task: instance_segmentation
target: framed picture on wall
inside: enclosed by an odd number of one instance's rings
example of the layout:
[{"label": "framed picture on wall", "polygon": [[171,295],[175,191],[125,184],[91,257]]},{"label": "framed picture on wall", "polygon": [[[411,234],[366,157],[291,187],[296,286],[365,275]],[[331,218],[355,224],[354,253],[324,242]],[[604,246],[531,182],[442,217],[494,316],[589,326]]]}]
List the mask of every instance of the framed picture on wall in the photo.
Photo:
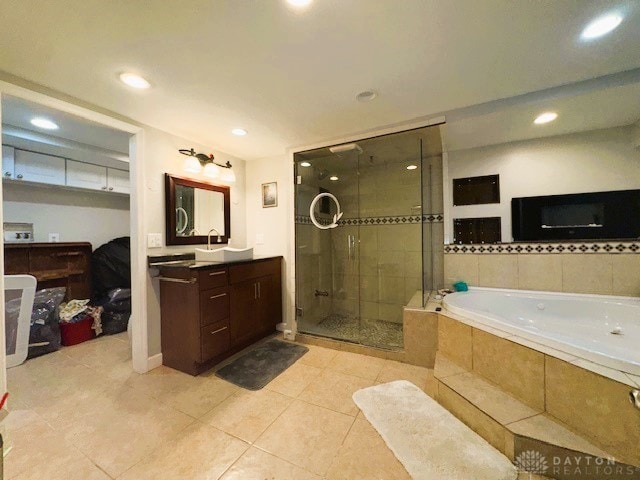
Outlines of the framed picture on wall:
[{"label": "framed picture on wall", "polygon": [[277,207],[277,182],[266,183],[262,184],[262,204],[263,208],[273,207]]}]

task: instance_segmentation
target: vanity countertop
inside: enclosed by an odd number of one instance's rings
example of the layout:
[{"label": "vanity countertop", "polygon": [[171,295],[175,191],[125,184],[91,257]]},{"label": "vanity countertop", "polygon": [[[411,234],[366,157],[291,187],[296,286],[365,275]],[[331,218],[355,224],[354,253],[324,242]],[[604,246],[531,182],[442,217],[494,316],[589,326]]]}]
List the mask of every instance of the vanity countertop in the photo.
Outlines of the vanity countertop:
[{"label": "vanity countertop", "polygon": [[183,253],[182,254],[155,256],[148,256],[148,266],[154,268],[171,268],[182,269],[186,268],[193,269],[201,269],[214,266],[233,265],[249,263],[256,261],[271,259],[275,258],[279,258],[282,256],[255,256],[251,259],[227,262],[195,261],[195,253]]}]

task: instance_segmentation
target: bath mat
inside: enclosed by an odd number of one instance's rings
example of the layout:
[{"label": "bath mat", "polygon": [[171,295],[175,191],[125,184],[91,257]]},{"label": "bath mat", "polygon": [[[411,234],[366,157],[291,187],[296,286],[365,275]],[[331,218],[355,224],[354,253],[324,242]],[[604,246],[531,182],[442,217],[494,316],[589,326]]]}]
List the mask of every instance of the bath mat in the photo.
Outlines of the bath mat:
[{"label": "bath mat", "polygon": [[309,350],[304,346],[273,339],[262,344],[234,360],[216,372],[217,376],[240,387],[250,390],[260,390],[290,366]]},{"label": "bath mat", "polygon": [[353,394],[353,399],[367,419],[378,432],[414,480],[515,480],[517,476],[516,468],[507,458],[416,386],[407,381],[396,381],[359,390]]}]

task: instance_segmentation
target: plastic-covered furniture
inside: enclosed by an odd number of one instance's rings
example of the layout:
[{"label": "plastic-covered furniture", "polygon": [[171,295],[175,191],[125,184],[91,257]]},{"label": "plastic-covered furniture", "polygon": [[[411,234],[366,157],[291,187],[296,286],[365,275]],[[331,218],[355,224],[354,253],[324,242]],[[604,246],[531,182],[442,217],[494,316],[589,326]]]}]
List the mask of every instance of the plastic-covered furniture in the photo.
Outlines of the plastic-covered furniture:
[{"label": "plastic-covered furniture", "polygon": [[5,285],[5,315],[6,361],[7,368],[18,366],[26,360],[28,353],[30,324],[37,282],[35,277],[28,275],[6,275],[4,279]]}]

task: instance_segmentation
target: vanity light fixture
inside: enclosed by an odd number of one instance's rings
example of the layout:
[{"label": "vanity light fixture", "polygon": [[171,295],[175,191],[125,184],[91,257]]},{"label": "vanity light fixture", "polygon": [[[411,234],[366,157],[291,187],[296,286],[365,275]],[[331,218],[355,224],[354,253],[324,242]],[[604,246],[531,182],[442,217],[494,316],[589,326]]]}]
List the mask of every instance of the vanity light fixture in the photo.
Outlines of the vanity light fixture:
[{"label": "vanity light fixture", "polygon": [[243,136],[247,135],[248,132],[244,129],[240,128],[235,128],[233,129],[232,130],[232,134],[238,136]]},{"label": "vanity light fixture", "polygon": [[213,154],[196,153],[192,147],[191,149],[179,149],[179,153],[187,156],[183,168],[186,172],[193,173],[201,173],[210,178],[219,178],[226,182],[233,183],[237,180],[234,172],[233,172],[231,163],[228,161],[224,164],[215,163]]},{"label": "vanity light fixture", "polygon": [[133,88],[140,89],[148,89],[151,85],[147,80],[140,76],[134,73],[124,72],[119,75],[119,79],[125,84]]},{"label": "vanity light fixture", "polygon": [[409,165],[405,168],[408,170],[414,170],[418,168],[417,166],[412,164],[413,165]]},{"label": "vanity light fixture", "polygon": [[609,33],[619,26],[623,20],[623,17],[617,13],[610,13],[594,20],[585,27],[581,34],[581,38],[584,40],[591,40],[605,35]]},{"label": "vanity light fixture", "polygon": [[35,117],[29,122],[33,125],[39,128],[50,130],[56,130],[60,127],[54,122],[48,119],[40,117]]},{"label": "vanity light fixture", "polygon": [[312,165],[311,163],[307,161],[304,161],[300,163],[300,166],[303,167],[311,167]]},{"label": "vanity light fixture", "polygon": [[544,112],[536,117],[534,121],[534,124],[540,125],[541,124],[545,124],[554,121],[558,116],[558,114],[554,112]]}]

